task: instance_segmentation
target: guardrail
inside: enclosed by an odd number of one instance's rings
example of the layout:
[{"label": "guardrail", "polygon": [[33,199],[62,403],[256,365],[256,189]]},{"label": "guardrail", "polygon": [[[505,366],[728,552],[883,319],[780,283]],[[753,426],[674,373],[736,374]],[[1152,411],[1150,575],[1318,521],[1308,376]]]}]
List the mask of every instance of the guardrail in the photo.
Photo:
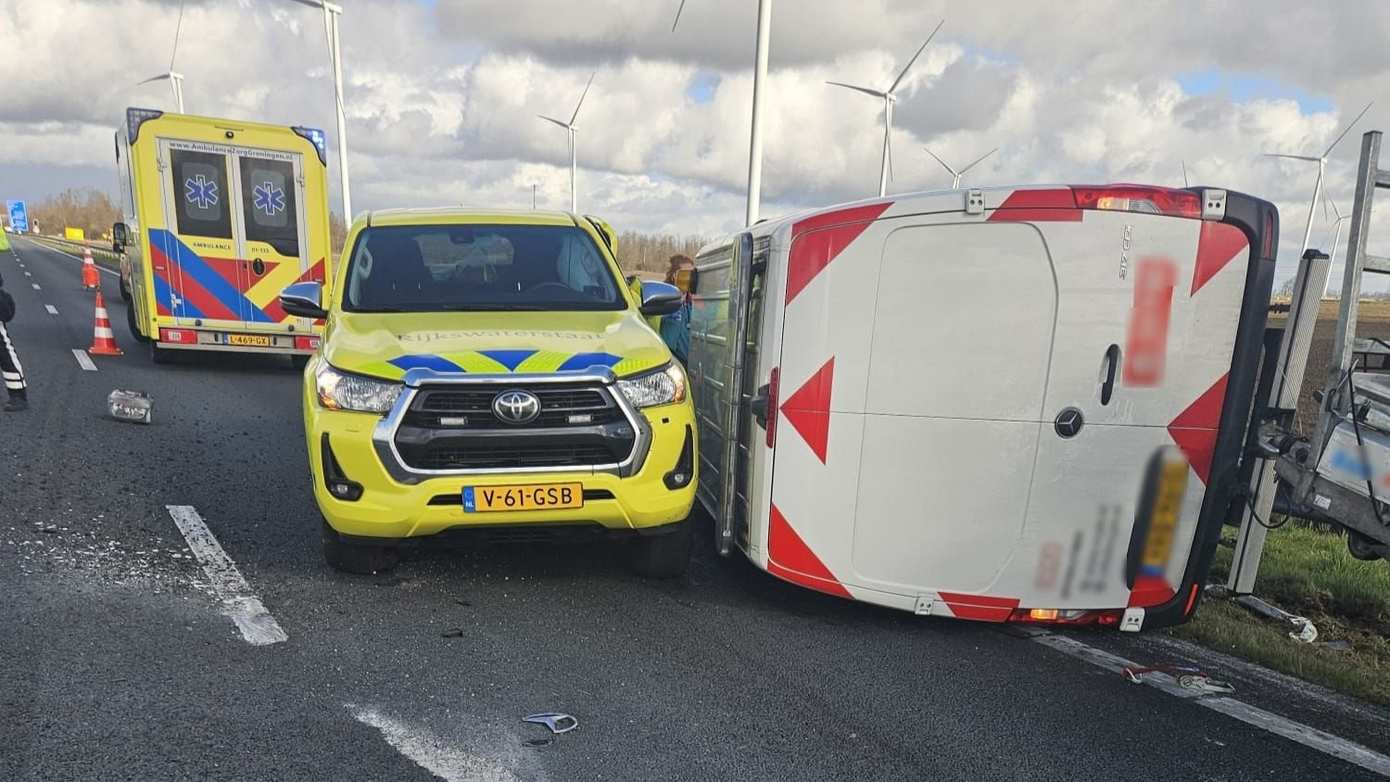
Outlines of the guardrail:
[{"label": "guardrail", "polygon": [[91,242],[81,242],[59,237],[40,235],[27,234],[23,237],[38,241],[56,249],[67,251],[76,251],[76,255],[81,255],[84,249],[90,249],[94,260],[97,264],[114,269],[119,269],[120,256],[109,249],[109,245],[98,245]]}]

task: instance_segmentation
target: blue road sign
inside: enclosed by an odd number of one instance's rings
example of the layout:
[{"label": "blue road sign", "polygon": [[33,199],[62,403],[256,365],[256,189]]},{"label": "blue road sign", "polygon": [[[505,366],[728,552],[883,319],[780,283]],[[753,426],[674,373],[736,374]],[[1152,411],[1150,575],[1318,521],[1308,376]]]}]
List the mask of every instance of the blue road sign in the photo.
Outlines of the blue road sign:
[{"label": "blue road sign", "polygon": [[27,209],[24,201],[12,200],[7,202],[7,209],[9,216],[9,222],[13,230],[18,233],[26,233],[29,229],[29,223],[27,213]]}]

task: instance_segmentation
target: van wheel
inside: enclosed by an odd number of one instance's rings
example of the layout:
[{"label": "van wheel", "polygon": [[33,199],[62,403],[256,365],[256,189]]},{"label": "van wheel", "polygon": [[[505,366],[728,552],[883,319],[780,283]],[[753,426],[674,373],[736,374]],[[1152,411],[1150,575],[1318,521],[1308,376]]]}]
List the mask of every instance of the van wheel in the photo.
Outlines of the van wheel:
[{"label": "van wheel", "polygon": [[127,325],[133,339],[139,343],[148,343],[151,339],[141,333],[138,327],[137,321],[137,317],[134,304],[132,302],[127,305],[126,312]]},{"label": "van wheel", "polygon": [[1382,552],[1386,547],[1378,545],[1374,540],[1360,532],[1349,530],[1347,540],[1348,550],[1353,558],[1363,561],[1374,561],[1382,557]]},{"label": "van wheel", "polygon": [[166,349],[160,348],[156,342],[152,340],[147,340],[149,347],[150,356],[152,363],[159,365],[165,365],[173,363],[174,359],[173,355],[174,351]]},{"label": "van wheel", "polygon": [[675,529],[657,534],[639,536],[633,544],[630,563],[634,572],[643,577],[662,579],[678,577],[687,571],[692,552],[693,534],[693,523],[687,520],[674,525]]},{"label": "van wheel", "polygon": [[344,540],[326,521],[321,521],[321,541],[323,557],[328,564],[336,570],[352,574],[367,575],[389,571],[397,565],[400,557],[399,550],[396,546],[364,544]]}]

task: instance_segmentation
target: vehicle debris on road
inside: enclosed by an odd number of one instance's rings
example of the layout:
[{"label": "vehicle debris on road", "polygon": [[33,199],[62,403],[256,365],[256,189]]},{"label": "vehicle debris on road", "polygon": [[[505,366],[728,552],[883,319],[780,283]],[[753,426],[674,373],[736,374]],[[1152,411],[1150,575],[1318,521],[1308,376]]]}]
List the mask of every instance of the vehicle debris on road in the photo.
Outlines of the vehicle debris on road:
[{"label": "vehicle debris on road", "polygon": [[566,713],[541,713],[529,715],[523,718],[523,722],[543,725],[556,735],[567,733],[577,728],[579,724],[577,718],[567,714]]},{"label": "vehicle debris on road", "polygon": [[141,423],[147,425],[151,423],[153,400],[146,394],[136,391],[115,389],[108,396],[108,411],[113,419]]}]

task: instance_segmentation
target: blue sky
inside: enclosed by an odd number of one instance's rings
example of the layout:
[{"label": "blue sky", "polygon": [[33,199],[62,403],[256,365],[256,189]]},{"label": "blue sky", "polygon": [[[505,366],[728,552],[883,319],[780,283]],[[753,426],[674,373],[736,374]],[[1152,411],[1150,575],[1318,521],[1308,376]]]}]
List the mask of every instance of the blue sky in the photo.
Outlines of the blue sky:
[{"label": "blue sky", "polygon": [[1332,101],[1326,96],[1312,94],[1270,78],[1246,74],[1230,73],[1219,70],[1205,70],[1180,75],[1176,78],[1185,91],[1194,95],[1223,94],[1241,102],[1257,99],[1294,99],[1305,114],[1330,111],[1333,107]]}]

